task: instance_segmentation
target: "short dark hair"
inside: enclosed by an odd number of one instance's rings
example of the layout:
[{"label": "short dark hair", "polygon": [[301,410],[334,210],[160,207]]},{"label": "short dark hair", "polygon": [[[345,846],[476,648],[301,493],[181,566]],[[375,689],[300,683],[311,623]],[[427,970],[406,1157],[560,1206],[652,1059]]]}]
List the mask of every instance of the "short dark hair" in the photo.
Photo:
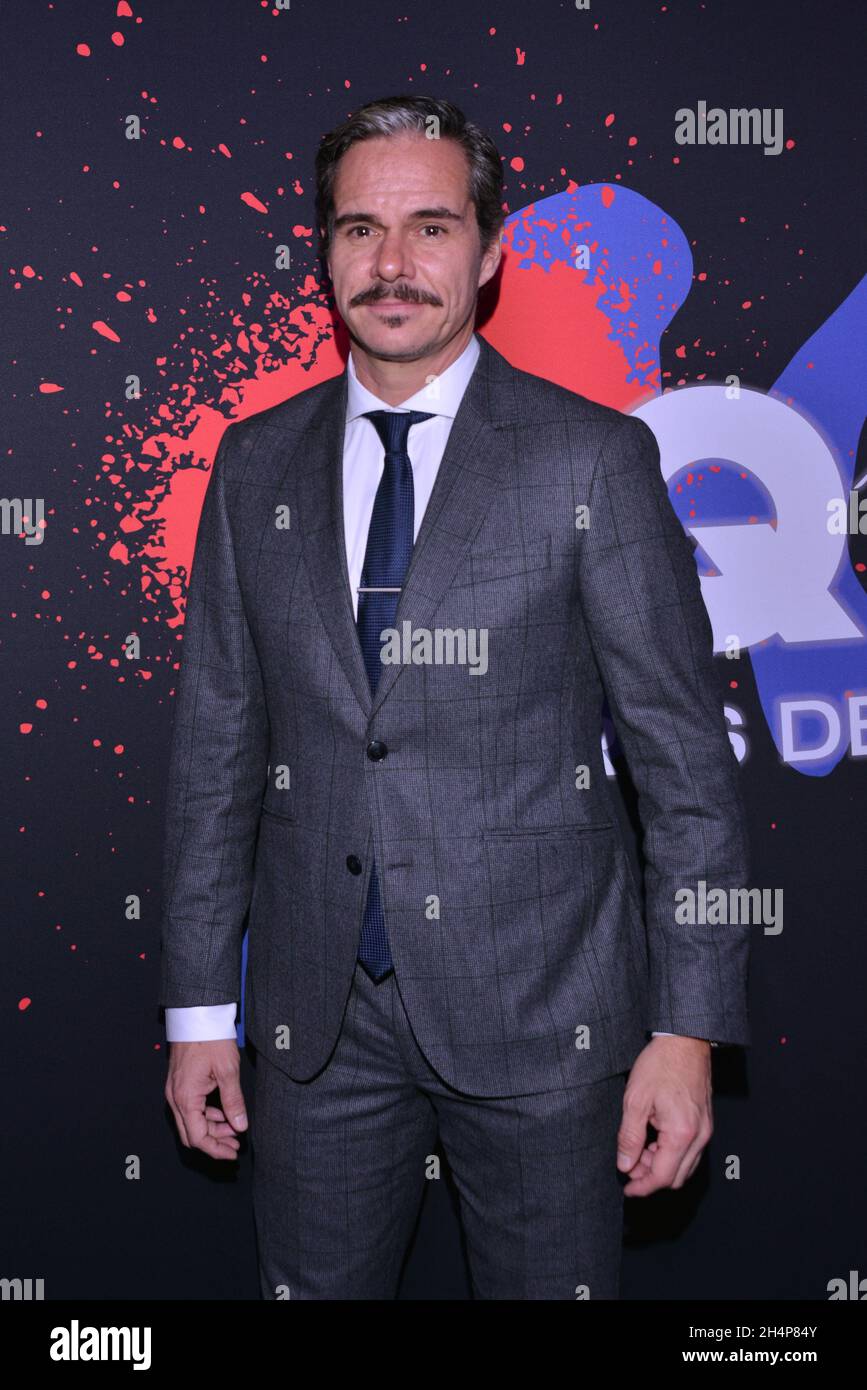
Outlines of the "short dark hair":
[{"label": "short dark hair", "polygon": [[320,229],[320,254],[324,261],[331,244],[334,214],[333,190],[339,160],[351,145],[359,141],[409,132],[425,135],[433,128],[440,139],[452,139],[461,145],[467,157],[469,173],[469,194],[474,205],[483,254],[499,238],[505,219],[502,204],[503,175],[501,157],[491,138],[479,127],[467,120],[463,112],[451,102],[430,97],[403,95],[368,102],[322,138],[315,160],[317,225]]}]

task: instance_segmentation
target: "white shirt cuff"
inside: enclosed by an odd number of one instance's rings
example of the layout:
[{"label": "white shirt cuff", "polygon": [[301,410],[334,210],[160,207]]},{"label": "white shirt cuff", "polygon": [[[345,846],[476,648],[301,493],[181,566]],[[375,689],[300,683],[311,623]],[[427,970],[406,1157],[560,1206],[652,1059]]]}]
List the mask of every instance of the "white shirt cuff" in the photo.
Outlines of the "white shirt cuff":
[{"label": "white shirt cuff", "polygon": [[217,1005],[186,1007],[166,1007],[165,1012],[167,1042],[211,1041],[227,1039],[236,1040],[235,1018],[237,1007],[235,1002]]},{"label": "white shirt cuff", "polygon": [[[659,1030],[655,1030],[651,1032],[651,1037],[660,1036],[682,1036],[684,1035],[676,1034]],[[716,1041],[707,1039],[712,1047],[717,1047],[718,1043]]]}]

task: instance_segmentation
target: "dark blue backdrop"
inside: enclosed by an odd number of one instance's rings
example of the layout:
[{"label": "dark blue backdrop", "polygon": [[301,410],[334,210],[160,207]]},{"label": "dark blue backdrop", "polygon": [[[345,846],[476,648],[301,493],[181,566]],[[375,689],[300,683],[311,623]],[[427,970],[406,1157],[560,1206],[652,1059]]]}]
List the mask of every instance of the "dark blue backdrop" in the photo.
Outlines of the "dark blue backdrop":
[{"label": "dark blue backdrop", "polygon": [[[3,229],[4,496],[45,499],[46,539],[38,547],[4,534],[2,627],[9,904],[3,935],[4,1052],[10,1057],[1,1276],[44,1277],[47,1298],[257,1298],[248,1151],[234,1172],[179,1147],[162,1099],[166,1045],[156,1000],[163,793],[180,631],[175,622],[192,534],[164,489],[166,470],[199,459],[246,384],[284,369],[287,394],[298,340],[316,363],[328,308],[305,278],[315,272],[312,161],[320,134],[370,97],[415,90],[449,97],[490,130],[504,154],[509,211],[568,186],[619,179],[676,218],[704,272],[661,341],[665,385],[737,373],[745,385],[765,391],[862,279],[865,217],[863,31],[857,4],[595,2],[588,13],[567,3],[362,5],[298,0],[281,13],[253,1],[16,4],[4,6]],[[825,1298],[829,1279],[867,1268],[863,1116],[865,932],[861,885],[864,763],[846,756],[827,777],[806,777],[779,760],[745,659],[739,663],[737,701],[750,733],[743,774],[758,884],[784,887],[787,921],[782,938],[755,935],[751,989],[755,1046],[715,1058],[716,1133],[697,1177],[682,1191],[628,1204],[623,1297]],[[793,147],[774,158],[754,149],[684,152],[673,143],[674,111],[703,99],[724,106],[782,107]],[[466,1297],[459,1234],[447,1183],[432,1183],[404,1283],[404,1297]],[[865,537],[850,537],[848,564],[865,587]],[[185,441],[184,410],[201,406],[204,439]],[[277,279],[274,247],[289,245],[292,268]],[[122,647],[131,632],[141,639],[140,659],[128,663]],[[147,448],[164,423],[176,452]],[[126,139],[129,115],[141,119],[142,139]],[[728,1156],[740,1158],[740,1180],[726,1180]],[[140,1178],[127,1178],[130,1155],[140,1158]],[[854,475],[867,469],[863,442]]]}]

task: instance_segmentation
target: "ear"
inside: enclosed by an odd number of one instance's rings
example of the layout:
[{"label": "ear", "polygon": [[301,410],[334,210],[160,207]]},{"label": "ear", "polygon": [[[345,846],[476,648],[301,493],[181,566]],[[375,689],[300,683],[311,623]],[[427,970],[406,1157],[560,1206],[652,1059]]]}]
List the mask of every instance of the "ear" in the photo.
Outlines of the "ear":
[{"label": "ear", "polygon": [[496,272],[502,256],[502,240],[503,234],[502,229],[499,235],[484,254],[480,267],[478,283],[479,289],[491,279]]}]

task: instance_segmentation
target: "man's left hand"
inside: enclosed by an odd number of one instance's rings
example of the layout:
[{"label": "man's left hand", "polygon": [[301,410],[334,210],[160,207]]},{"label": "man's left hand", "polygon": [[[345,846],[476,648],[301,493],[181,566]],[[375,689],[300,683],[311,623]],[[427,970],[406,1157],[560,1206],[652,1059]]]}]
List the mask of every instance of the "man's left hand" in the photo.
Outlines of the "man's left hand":
[{"label": "man's left hand", "polygon": [[[618,1170],[631,1176],[623,1191],[628,1196],[646,1196],[662,1188],[680,1188],[692,1175],[713,1132],[711,1093],[711,1042],[687,1036],[656,1036],[639,1054],[630,1072],[623,1099],[623,1118],[618,1134]],[[648,1144],[647,1122],[657,1131],[657,1138]]]}]

